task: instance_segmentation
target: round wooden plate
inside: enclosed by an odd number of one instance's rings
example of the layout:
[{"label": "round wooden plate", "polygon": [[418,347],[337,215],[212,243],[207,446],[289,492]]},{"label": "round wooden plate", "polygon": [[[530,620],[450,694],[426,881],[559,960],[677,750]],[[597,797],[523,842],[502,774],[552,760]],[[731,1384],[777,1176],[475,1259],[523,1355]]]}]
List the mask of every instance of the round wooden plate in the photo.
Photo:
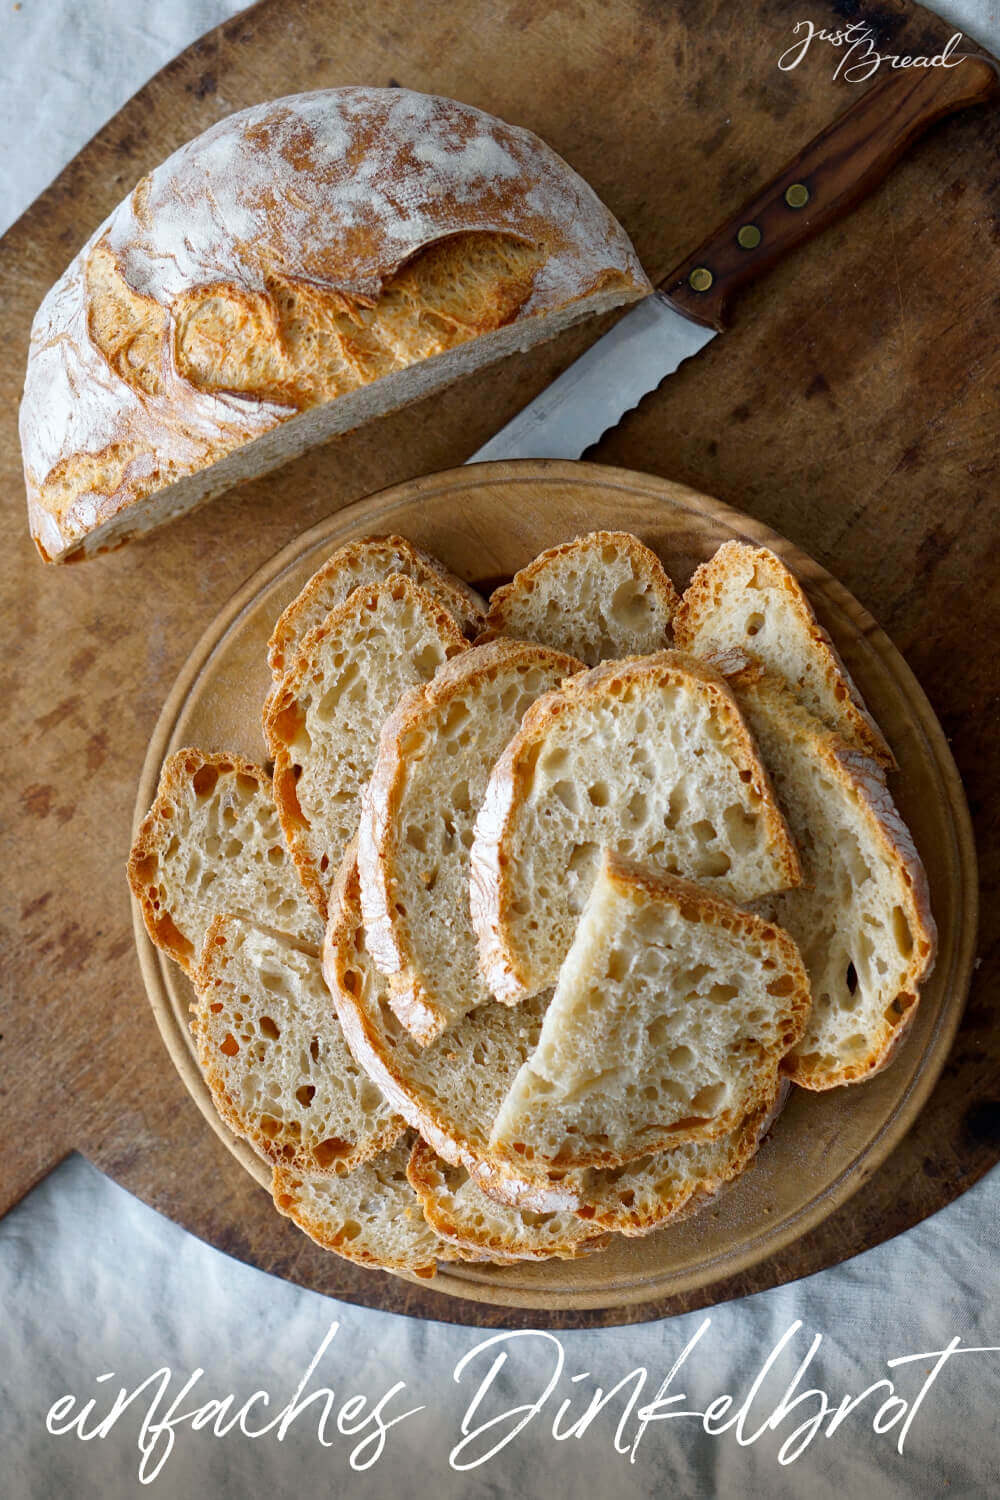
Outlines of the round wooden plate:
[{"label": "round wooden plate", "polygon": [[[752,1169],[702,1215],[641,1240],[620,1240],[605,1252],[573,1262],[441,1268],[434,1287],[460,1297],[527,1309],[590,1309],[642,1304],[730,1277],[814,1228],[864,1182],[904,1135],[931,1092],[958,1026],[971,971],[976,928],[977,879],[970,823],[962,786],[941,727],[915,679],[890,641],[853,597],[809,557],[761,524],[696,491],[647,475],[582,463],[527,461],[460,468],[405,483],[352,505],[305,533],[253,576],[213,622],[189,659],[165,705],[147,753],[137,800],[137,821],[153,800],[163,758],[181,745],[240,752],[258,761],[265,757],[258,712],[269,684],[265,646],[276,617],[323,559],[351,537],[396,531],[440,557],[452,570],[487,593],[544,548],[593,528],[631,529],[658,553],[679,588],[723,540],[735,538],[766,545],[780,554],[800,579],[893,747],[900,767],[892,788],[926,865],[940,937],[939,958],[907,1040],[890,1068],[862,1086],[816,1095],[796,1090]],[[136,939],[146,987],[164,1040],[183,1081],[212,1127],[259,1182],[267,1188],[271,1170],[218,1120],[194,1057],[187,1020],[192,991],[183,973],[153,948],[136,914]]]}]

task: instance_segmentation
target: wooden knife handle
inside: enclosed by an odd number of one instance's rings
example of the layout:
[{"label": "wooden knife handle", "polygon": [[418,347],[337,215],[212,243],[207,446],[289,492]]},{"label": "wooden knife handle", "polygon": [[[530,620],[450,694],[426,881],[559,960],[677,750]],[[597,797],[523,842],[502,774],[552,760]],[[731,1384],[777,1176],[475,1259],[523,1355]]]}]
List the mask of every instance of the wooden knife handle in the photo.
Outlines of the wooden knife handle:
[{"label": "wooden knife handle", "polygon": [[761,275],[787,254],[843,216],[878,185],[906,149],[935,121],[966,106],[985,101],[998,87],[997,73],[987,60],[968,55],[952,65],[895,72],[867,92],[795,156],[769,184],[660,283],[660,289],[683,315],[718,330],[726,326],[727,304],[732,294]]}]

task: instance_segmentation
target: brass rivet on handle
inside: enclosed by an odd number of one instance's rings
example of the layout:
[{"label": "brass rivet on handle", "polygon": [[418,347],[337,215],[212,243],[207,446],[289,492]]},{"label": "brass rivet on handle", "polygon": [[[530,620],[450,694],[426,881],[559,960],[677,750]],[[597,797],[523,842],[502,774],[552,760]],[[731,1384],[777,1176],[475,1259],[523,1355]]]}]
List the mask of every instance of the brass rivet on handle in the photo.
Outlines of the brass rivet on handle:
[{"label": "brass rivet on handle", "polygon": [[688,279],[690,287],[697,292],[704,292],[710,289],[714,281],[713,273],[706,267],[696,267],[690,274]]},{"label": "brass rivet on handle", "polygon": [[738,230],[737,241],[740,247],[744,249],[754,249],[760,244],[762,237],[761,231],[755,224],[745,224]]},{"label": "brass rivet on handle", "polygon": [[808,188],[803,183],[796,183],[789,186],[784,195],[785,200],[789,207],[797,209],[808,203],[810,196]]}]

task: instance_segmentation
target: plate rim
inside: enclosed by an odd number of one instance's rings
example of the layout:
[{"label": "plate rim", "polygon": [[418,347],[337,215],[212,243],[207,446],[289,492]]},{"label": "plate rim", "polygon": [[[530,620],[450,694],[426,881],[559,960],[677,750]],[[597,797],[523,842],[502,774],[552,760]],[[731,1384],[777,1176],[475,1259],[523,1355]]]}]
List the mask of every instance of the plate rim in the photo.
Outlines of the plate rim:
[{"label": "plate rim", "polygon": [[[369,535],[377,531],[378,517],[401,500],[468,486],[470,480],[497,483],[561,481],[623,490],[694,513],[756,545],[769,547],[787,563],[808,594],[818,590],[832,607],[848,616],[905,693],[915,726],[948,793],[953,860],[960,879],[965,921],[953,938],[948,995],[928,1037],[920,1066],[878,1132],[822,1191],[776,1225],[764,1224],[734,1248],[726,1249],[686,1271],[666,1272],[658,1278],[618,1282],[607,1292],[471,1279],[483,1270],[442,1263],[434,1280],[418,1284],[467,1301],[526,1311],[629,1310],[712,1285],[743,1272],[815,1228],[851,1198],[886,1160],[910,1129],[932,1093],[960,1025],[973,972],[978,929],[979,885],[973,830],[964,787],[941,724],[915,675],[884,629],[848,589],[804,549],[762,521],[692,487],[641,471],[580,461],[523,459],[459,466],[396,483],[337,510],[292,539],[256,569],[214,615],[179,670],[154,726],[140,773],[133,815],[132,838],[154,799],[160,771],[188,699],[204,668],[261,592],[334,535],[356,530],[355,516]],[[132,923],[144,987],[164,1043],[186,1089],[217,1136],[260,1186],[269,1191],[271,1167],[220,1121],[196,1061],[188,1028],[177,1015],[166,980],[172,962],[152,944],[133,896]],[[419,1281],[407,1272],[393,1272],[407,1281]]]}]

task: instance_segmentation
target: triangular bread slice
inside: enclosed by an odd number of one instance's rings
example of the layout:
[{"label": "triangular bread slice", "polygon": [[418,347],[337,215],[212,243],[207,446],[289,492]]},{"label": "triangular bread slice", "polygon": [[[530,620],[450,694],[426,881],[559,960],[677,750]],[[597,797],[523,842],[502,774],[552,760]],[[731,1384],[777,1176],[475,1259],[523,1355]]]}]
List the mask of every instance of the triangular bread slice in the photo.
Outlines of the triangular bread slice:
[{"label": "triangular bread slice", "polygon": [[279,680],[289,668],[305,636],[324,621],[328,614],[345,602],[356,587],[381,581],[394,573],[408,577],[434,598],[455,620],[464,635],[476,636],[484,626],[486,603],[478,593],[445,568],[439,560],[398,535],[357,538],[341,547],[318,569],[278,619],[268,645],[268,658],[273,676]]},{"label": "triangular bread slice", "polygon": [[445,1163],[423,1140],[416,1140],[407,1173],[432,1229],[448,1242],[492,1258],[498,1256],[514,1260],[569,1259],[604,1247],[610,1238],[572,1212],[536,1213],[502,1204],[485,1194],[465,1168]]},{"label": "triangular bread slice", "polygon": [[309,1176],[340,1175],[392,1146],[406,1127],[351,1055],[332,1006],[317,956],[303,951],[288,938],[227,914],[215,918],[207,935],[195,981],[197,997],[190,1020],[199,1062],[220,1118],[267,1161]]},{"label": "triangular bread slice", "polygon": [[475,820],[492,767],[532,702],[582,666],[574,659],[541,646],[499,640],[462,653],[443,666],[430,682],[405,694],[383,727],[371,780],[363,798],[358,841],[358,861],[367,948],[378,967],[390,978],[390,1003],[403,1025],[424,1045],[464,1014],[492,998],[479,970],[477,944],[469,916],[469,856]]},{"label": "triangular bread slice", "polygon": [[715,1139],[735,1129],[746,1116],[769,1106],[778,1089],[780,1063],[802,1034],[810,1004],[808,980],[795,944],[780,928],[734,906],[692,882],[656,872],[606,850],[544,1020],[537,1046],[518,1074],[499,1111],[489,1140],[492,1153],[509,1163],[539,1162],[559,1166],[617,1166],[679,1142]]},{"label": "triangular bread slice", "polygon": [[489,1160],[489,1134],[498,1108],[517,1072],[536,1045],[548,996],[541,996],[513,1009],[494,1001],[477,1008],[423,1048],[402,1027],[390,1005],[388,982],[371,961],[365,943],[355,849],[349,849],[330,896],[330,914],[323,950],[323,972],[352,1053],[392,1105],[446,1162],[464,1167],[492,1192],[535,1212],[575,1209],[581,1201],[569,1174],[562,1171],[523,1172]]},{"label": "triangular bread slice", "polygon": [[361,586],[306,637],[293,666],[264,706],[264,732],[274,759],[274,792],[285,836],[303,884],[318,911],[325,917],[327,894],[346,847],[357,831],[361,792],[372,773],[381,725],[405,690],[429,680],[446,660],[469,648],[454,620],[432,597],[406,577],[395,575],[379,583]]},{"label": "triangular bread slice", "polygon": [[771,898],[761,906],[797,940],[809,974],[814,1002],[805,1033],[788,1060],[790,1076],[804,1088],[824,1089],[869,1078],[889,1062],[915,1016],[921,985],[933,967],[937,939],[925,873],[911,836],[894,805],[879,766],[835,734],[800,704],[784,684],[739,652],[721,660],[759,744],[801,852],[805,877],[800,888]]},{"label": "triangular bread slice", "polygon": [[751,737],[730,690],[714,667],[685,653],[666,651],[650,656],[607,663],[571,679],[533,704],[492,772],[477,821],[471,856],[471,909],[484,975],[494,995],[508,1002],[536,994],[555,982],[595,875],[600,849],[604,847],[701,882],[739,902],[798,883],[797,855]]},{"label": "triangular bread slice", "polygon": [[209,753],[192,747],[176,751],[163,764],[156,799],[136,834],[127,866],[128,879],[151,940],[190,973],[197,965],[207,930],[215,916],[229,911],[273,927],[317,948],[322,940],[322,926],[302,888],[287,849],[267,772],[238,755]]},{"label": "triangular bread slice", "polygon": [[409,1132],[391,1148],[342,1177],[312,1178],[278,1165],[272,1175],[272,1197],[278,1212],[291,1220],[317,1244],[359,1265],[396,1271],[409,1271],[426,1280],[436,1275],[436,1261],[464,1259],[462,1250],[440,1239],[428,1223],[406,1173],[414,1138]]},{"label": "triangular bread slice", "polygon": [[491,597],[482,640],[500,636],[539,642],[570,654],[591,667],[607,659],[658,652],[669,644],[671,620],[678,603],[677,591],[656,555],[634,536],[627,532],[597,531],[546,550],[515,575],[511,583],[496,590]]},{"label": "triangular bread slice", "polygon": [[836,731],[887,767],[895,764],[893,754],[826,631],[820,625],[802,587],[783,561],[771,550],[730,540],[694,572],[673,621],[676,644],[701,656],[738,647],[753,654],[770,671],[784,679],[807,709]]}]

